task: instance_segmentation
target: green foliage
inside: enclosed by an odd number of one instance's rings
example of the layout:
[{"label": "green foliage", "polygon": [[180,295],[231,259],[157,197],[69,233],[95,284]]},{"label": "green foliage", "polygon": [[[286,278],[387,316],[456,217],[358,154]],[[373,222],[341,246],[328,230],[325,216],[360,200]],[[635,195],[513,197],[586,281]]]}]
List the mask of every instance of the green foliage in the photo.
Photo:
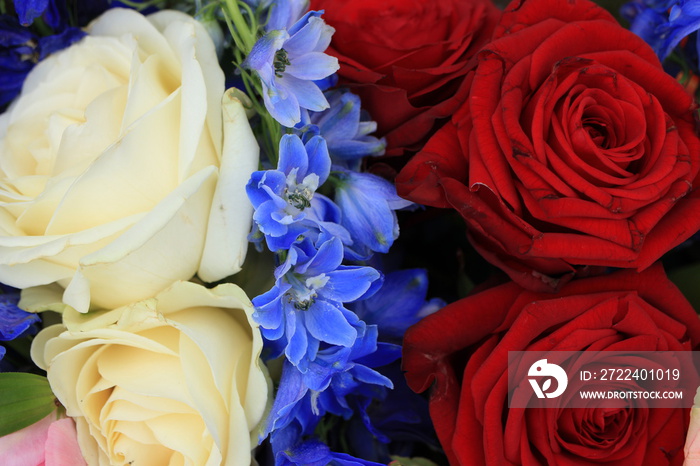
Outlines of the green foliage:
[{"label": "green foliage", "polygon": [[9,373],[0,373],[0,437],[24,428],[44,418],[56,409],[55,398],[45,377],[33,374],[8,372]]}]

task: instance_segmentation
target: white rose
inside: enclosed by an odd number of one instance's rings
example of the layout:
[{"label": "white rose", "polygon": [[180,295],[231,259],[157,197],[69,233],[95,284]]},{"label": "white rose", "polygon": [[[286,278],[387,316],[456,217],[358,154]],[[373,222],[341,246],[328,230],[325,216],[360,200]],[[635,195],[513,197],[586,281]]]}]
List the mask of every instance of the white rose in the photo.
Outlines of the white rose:
[{"label": "white rose", "polygon": [[90,24],[88,37],[39,63],[28,76],[20,96],[0,119],[0,282],[21,288],[57,282],[66,288],[63,301],[84,313],[92,302],[96,307],[111,308],[150,297],[177,280],[187,280],[197,273],[205,281],[219,280],[238,271],[244,259],[252,212],[243,187],[258,163],[258,148],[239,100],[227,94],[222,114],[224,80],[211,39],[202,25],[181,12],[164,11],[145,17],[132,10],[112,9]]},{"label": "white rose", "polygon": [[[268,405],[268,378],[259,357],[263,346],[260,331],[252,319],[253,306],[240,288],[231,284],[224,284],[210,290],[191,282],[177,282],[154,298],[109,311],[96,311],[85,315],[68,308],[64,314],[64,325],[51,326],[39,333],[32,344],[32,357],[37,365],[46,370],[53,392],[76,422],[80,447],[88,465],[137,465],[152,466],[179,464],[202,465],[249,465],[258,427]],[[23,297],[23,306],[30,309],[51,307],[45,288],[29,290]]]}]

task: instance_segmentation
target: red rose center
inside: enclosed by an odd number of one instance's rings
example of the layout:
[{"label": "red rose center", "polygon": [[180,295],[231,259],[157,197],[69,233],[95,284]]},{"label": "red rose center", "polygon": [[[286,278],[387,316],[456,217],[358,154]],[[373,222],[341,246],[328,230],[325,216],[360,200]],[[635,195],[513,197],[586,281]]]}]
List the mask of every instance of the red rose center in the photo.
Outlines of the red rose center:
[{"label": "red rose center", "polygon": [[608,148],[608,141],[604,123],[597,124],[597,123],[590,124],[584,125],[585,130],[587,131],[592,141],[599,147],[604,148]]}]

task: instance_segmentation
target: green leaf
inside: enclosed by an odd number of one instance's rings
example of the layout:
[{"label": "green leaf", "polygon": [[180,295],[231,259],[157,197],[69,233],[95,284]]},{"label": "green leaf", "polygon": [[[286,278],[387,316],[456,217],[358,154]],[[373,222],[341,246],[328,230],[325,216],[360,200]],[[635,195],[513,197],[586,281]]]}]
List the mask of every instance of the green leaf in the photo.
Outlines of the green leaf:
[{"label": "green leaf", "polygon": [[9,372],[0,374],[0,437],[24,428],[44,418],[56,409],[55,398],[46,378],[34,374]]}]

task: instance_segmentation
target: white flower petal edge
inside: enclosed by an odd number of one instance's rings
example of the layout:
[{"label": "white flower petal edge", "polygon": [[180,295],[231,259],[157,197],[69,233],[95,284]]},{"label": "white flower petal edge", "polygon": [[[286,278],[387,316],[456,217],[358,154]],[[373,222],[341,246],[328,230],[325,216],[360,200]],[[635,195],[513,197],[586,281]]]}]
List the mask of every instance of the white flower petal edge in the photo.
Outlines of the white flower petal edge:
[{"label": "white flower petal edge", "polygon": [[258,169],[259,155],[259,147],[251,129],[247,122],[247,117],[243,103],[248,100],[246,96],[234,88],[227,91],[223,98],[224,140],[223,154],[220,169],[220,179],[215,192],[210,215],[206,242],[198,274],[205,282],[211,282],[239,272],[245,259],[248,246],[248,234],[252,226],[253,206],[247,199],[245,187],[253,172]]}]

